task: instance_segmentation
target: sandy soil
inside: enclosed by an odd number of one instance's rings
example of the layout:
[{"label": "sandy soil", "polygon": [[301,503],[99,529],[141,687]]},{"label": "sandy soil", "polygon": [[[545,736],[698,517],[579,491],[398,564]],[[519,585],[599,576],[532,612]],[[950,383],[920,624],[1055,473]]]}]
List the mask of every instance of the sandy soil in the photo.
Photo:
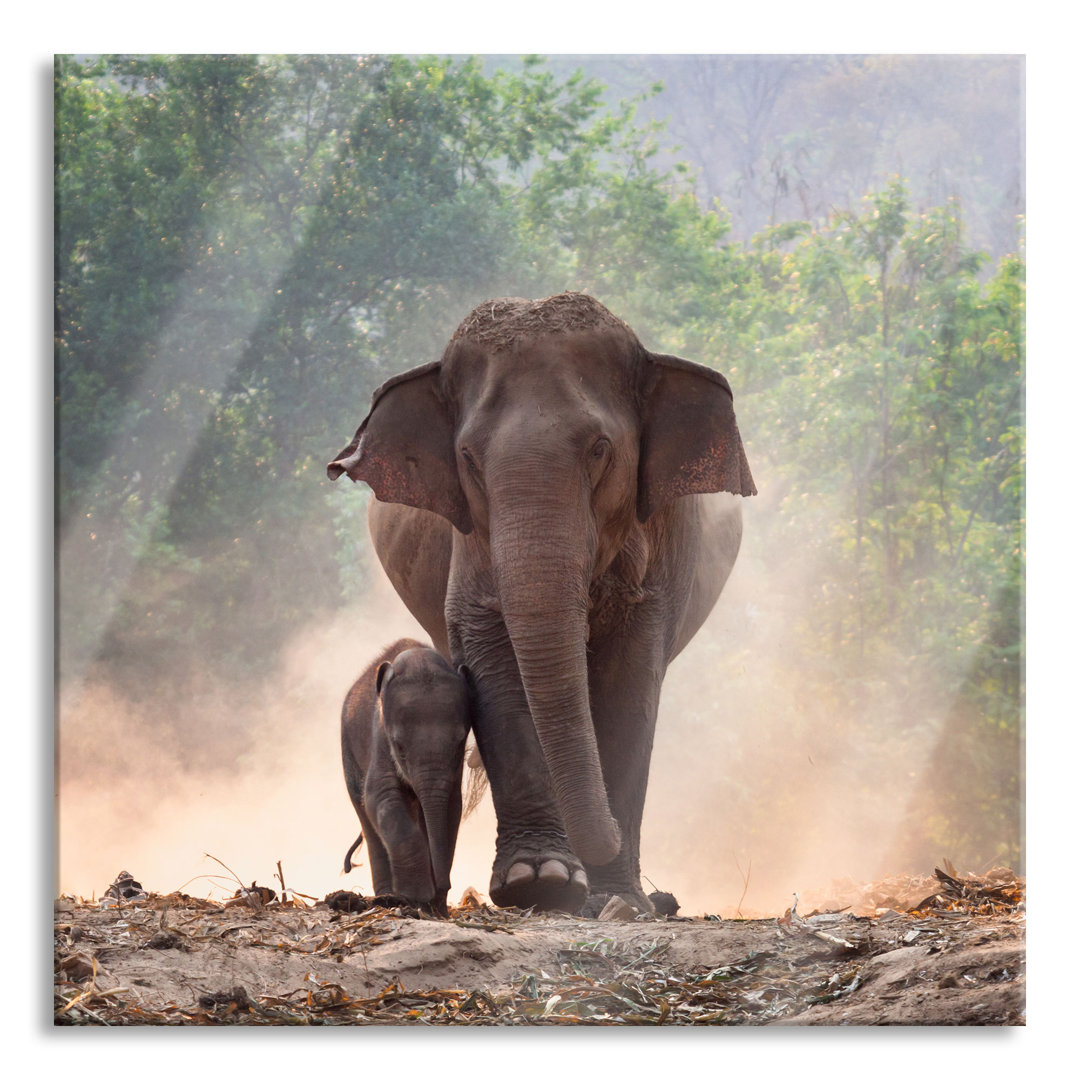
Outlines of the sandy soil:
[{"label": "sandy soil", "polygon": [[495,910],[469,899],[441,920],[402,907],[336,911],[327,900],[240,898],[224,903],[171,894],[95,903],[64,896],[55,902],[55,1024],[106,1025],[462,1024],[1012,1025],[1025,1025],[1025,922],[1022,883],[1003,870],[982,879],[922,878],[861,887],[844,913],[787,912],[777,919],[735,920],[642,917],[628,922]]}]

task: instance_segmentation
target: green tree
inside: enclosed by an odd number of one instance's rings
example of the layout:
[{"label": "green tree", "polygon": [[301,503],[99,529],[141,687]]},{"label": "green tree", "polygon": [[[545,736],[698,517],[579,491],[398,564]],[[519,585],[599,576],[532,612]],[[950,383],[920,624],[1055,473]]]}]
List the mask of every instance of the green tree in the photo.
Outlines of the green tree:
[{"label": "green tree", "polygon": [[[782,567],[793,549],[809,574],[794,585],[802,589],[801,684],[820,708],[800,704],[806,725],[835,724],[827,715],[850,717],[860,744],[891,752],[880,730],[903,731],[925,723],[943,722],[956,738],[935,760],[956,762],[955,745],[975,746],[965,781],[923,792],[923,806],[938,805],[937,826],[913,825],[909,846],[915,865],[947,848],[982,860],[989,834],[998,838],[1003,857],[1019,858],[1019,770],[1005,786],[994,771],[1003,759],[1018,761],[1023,690],[1021,603],[1023,584],[1023,259],[1005,258],[986,285],[978,280],[984,258],[964,245],[962,223],[955,204],[915,215],[899,180],[869,197],[861,215],[839,215],[827,231],[797,225],[760,234],[746,257],[755,272],[727,310],[738,355],[728,369],[742,393],[740,412],[758,418],[748,448],[759,481],[779,502],[777,516],[761,520],[766,560]],[[963,805],[982,805],[987,818],[973,832]]]},{"label": "green tree", "polygon": [[[450,327],[474,304],[491,295],[554,292],[566,287],[600,288],[615,305],[700,279],[717,223],[701,224],[692,203],[670,202],[671,180],[646,168],[649,133],[637,131],[630,107],[608,116],[599,106],[599,87],[578,74],[558,80],[534,57],[518,72],[483,75],[479,62],[395,57],[191,57],[59,58],[56,79],[58,509],[62,533],[61,586],[66,595],[61,642],[83,656],[100,638],[112,663],[149,652],[164,655],[179,634],[195,665],[267,664],[277,643],[310,611],[338,603],[343,586],[332,558],[335,515],[355,516],[318,481],[332,444],[355,426],[369,392],[395,370],[437,357]],[[115,612],[103,636],[90,611]],[[118,609],[118,589],[139,601]]]}]

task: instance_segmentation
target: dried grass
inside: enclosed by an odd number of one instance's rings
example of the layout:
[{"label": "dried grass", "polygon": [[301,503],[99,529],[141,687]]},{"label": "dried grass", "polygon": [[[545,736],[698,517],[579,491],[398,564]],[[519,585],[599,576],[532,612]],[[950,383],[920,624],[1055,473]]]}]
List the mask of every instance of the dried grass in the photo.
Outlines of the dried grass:
[{"label": "dried grass", "polygon": [[[671,941],[662,921],[639,921],[635,927],[657,926],[654,940],[632,945],[613,941],[609,924],[580,919],[583,937],[556,951],[552,966],[523,974],[508,992],[456,987],[420,991],[392,982],[375,995],[357,996],[339,984],[308,975],[290,992],[258,994],[241,985],[199,996],[193,1005],[167,1004],[151,1009],[130,986],[100,987],[98,958],[117,948],[200,950],[225,941],[331,959],[363,954],[402,931],[403,920],[431,918],[411,908],[377,908],[329,916],[324,904],[308,906],[297,895],[240,907],[174,894],[121,901],[121,913],[82,901],[66,900],[56,923],[55,1018],[56,1024],[120,1025],[557,1025],[700,1025],[768,1023],[843,997],[859,987],[864,962],[876,954],[919,942],[947,945],[988,915],[1023,922],[1024,882],[1000,867],[982,878],[937,870],[939,889],[908,911],[882,909],[870,916],[830,910],[798,915],[796,902],[779,920],[732,921],[731,925],[754,926],[767,946],[721,966],[680,967],[668,958]],[[488,908],[473,891],[449,915],[453,924],[496,934],[514,934],[545,919],[529,912]],[[889,894],[896,883],[877,887]]]},{"label": "dried grass", "polygon": [[566,292],[538,300],[516,297],[506,297],[485,301],[466,316],[451,337],[451,344],[464,339],[496,350],[512,348],[520,339],[548,334],[607,328],[627,337],[630,342],[640,348],[636,336],[626,323],[616,317],[596,299],[584,293]]}]

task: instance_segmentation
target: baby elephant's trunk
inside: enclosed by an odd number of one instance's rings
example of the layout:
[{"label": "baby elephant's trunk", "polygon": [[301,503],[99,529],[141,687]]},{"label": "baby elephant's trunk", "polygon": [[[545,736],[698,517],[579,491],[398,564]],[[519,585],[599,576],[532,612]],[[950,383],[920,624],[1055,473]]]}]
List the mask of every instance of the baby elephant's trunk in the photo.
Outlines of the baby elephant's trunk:
[{"label": "baby elephant's trunk", "polygon": [[456,782],[452,784],[440,783],[438,787],[418,792],[424,817],[435,890],[434,902],[437,907],[444,908],[450,887],[450,876],[462,810],[460,768],[456,774]]}]

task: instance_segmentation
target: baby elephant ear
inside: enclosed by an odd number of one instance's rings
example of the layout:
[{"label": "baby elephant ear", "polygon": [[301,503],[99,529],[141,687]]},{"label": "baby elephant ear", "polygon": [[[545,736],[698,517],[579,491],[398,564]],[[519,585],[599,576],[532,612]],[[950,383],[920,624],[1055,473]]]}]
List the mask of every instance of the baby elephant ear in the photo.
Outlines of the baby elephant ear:
[{"label": "baby elephant ear", "polygon": [[721,373],[676,357],[652,354],[651,373],[643,412],[637,514],[643,524],[656,510],[676,498],[686,495],[725,491],[745,496],[757,494],[736,422],[731,388]]},{"label": "baby elephant ear", "polygon": [[345,473],[353,480],[366,482],[380,501],[403,504],[428,510],[446,518],[462,533],[472,532],[472,521],[458,477],[452,422],[439,388],[439,363],[428,364],[390,379],[374,393],[369,413],[349,444],[326,467],[331,481]]},{"label": "baby elephant ear", "polygon": [[375,685],[377,694],[381,694],[384,688],[394,676],[395,672],[391,661],[384,661],[378,667],[376,674]]}]

